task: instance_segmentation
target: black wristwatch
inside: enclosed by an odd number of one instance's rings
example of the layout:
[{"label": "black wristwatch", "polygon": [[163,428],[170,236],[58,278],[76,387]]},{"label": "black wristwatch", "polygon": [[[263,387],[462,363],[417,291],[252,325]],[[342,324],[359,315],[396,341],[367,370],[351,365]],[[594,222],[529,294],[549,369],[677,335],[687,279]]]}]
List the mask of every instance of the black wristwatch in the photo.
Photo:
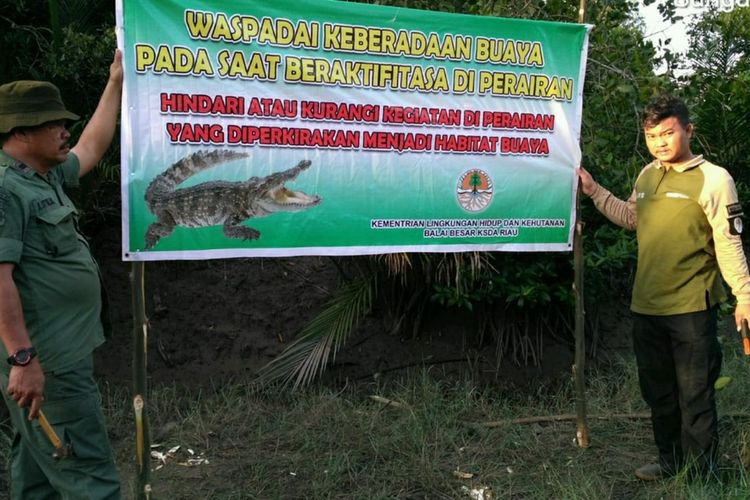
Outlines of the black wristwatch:
[{"label": "black wristwatch", "polygon": [[7,358],[7,362],[12,365],[17,366],[24,366],[28,365],[31,361],[37,354],[35,347],[29,347],[20,349],[13,354]]}]

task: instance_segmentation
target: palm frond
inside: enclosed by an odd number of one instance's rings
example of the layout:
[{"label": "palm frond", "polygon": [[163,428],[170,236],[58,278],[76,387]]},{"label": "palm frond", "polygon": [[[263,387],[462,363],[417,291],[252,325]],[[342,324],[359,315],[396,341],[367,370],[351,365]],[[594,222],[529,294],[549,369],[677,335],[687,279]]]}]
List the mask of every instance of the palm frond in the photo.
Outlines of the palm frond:
[{"label": "palm frond", "polygon": [[324,371],[327,364],[334,359],[340,348],[347,340],[358,323],[371,310],[377,291],[377,273],[373,273],[343,286],[326,306],[300,333],[299,337],[293,342],[273,360],[261,369],[255,382],[262,385],[278,382],[285,386],[292,384],[292,390],[307,385]]},{"label": "palm frond", "polygon": [[447,285],[453,286],[460,290],[465,288],[465,284],[474,282],[480,274],[484,273],[497,271],[492,262],[492,254],[484,252],[468,252],[464,253],[454,253],[442,254],[437,262],[435,275],[437,282]]},{"label": "palm frond", "polygon": [[409,270],[413,268],[412,256],[407,253],[394,253],[390,254],[384,254],[375,257],[376,261],[383,261],[388,272],[392,276],[396,276],[400,277],[402,284],[405,284],[407,280]]}]

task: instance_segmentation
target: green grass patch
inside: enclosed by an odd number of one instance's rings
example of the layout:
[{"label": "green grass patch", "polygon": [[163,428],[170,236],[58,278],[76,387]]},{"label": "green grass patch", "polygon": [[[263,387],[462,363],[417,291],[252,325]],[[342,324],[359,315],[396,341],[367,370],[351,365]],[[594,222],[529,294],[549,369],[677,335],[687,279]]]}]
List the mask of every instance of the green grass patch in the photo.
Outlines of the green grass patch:
[{"label": "green grass patch", "polygon": [[[734,379],[718,396],[721,417],[721,482],[699,483],[680,477],[649,484],[634,478],[633,469],[656,458],[648,419],[625,417],[646,412],[638,391],[633,361],[625,359],[603,372],[587,374],[591,445],[588,449],[576,448],[574,421],[549,421],[526,424],[511,424],[512,419],[575,413],[575,398],[572,381],[566,380],[525,392],[497,386],[479,387],[466,380],[448,380],[428,369],[416,370],[400,378],[346,387],[338,391],[321,386],[294,393],[259,392],[244,384],[197,389],[168,386],[153,386],[148,405],[155,451],[163,453],[179,445],[180,449],[164,461],[152,461],[153,498],[172,499],[344,499],[468,499],[470,490],[492,489],[492,498],[523,499],[734,499],[747,498],[748,476],[744,466],[750,458],[750,418],[728,416],[747,411],[749,362],[732,345],[726,348],[724,373]],[[127,499],[133,498],[135,481],[133,427],[128,388],[102,384],[103,401]],[[10,441],[3,435],[0,449],[7,457]],[[190,467],[188,458],[208,460]]]}]

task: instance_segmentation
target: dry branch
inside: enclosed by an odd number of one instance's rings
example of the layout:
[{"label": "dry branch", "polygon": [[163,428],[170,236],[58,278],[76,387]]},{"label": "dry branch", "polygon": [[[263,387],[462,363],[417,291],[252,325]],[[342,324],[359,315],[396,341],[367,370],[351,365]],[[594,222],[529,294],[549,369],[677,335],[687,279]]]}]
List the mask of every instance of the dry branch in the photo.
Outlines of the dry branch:
[{"label": "dry branch", "polygon": [[[516,425],[553,422],[570,421],[574,421],[578,418],[576,414],[559,414],[561,415],[538,416],[524,417],[497,421],[479,422],[475,423],[471,422],[466,422],[467,425],[484,427],[488,428],[499,427],[510,425]],[[600,420],[646,420],[651,418],[650,413],[626,413],[622,414],[600,415],[589,415],[587,419]],[[733,412],[731,413],[722,413],[721,416],[732,418],[750,418],[750,413],[744,412]]]},{"label": "dry branch", "polygon": [[398,408],[410,409],[409,405],[395,401],[389,399],[384,397],[375,395],[372,395],[368,398],[374,401],[391,407]]}]

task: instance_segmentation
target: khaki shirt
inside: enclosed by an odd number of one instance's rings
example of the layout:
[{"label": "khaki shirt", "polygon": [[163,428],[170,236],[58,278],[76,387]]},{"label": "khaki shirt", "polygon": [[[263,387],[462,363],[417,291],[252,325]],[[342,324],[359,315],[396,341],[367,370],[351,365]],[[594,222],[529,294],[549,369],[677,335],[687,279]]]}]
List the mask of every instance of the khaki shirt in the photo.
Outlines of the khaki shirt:
[{"label": "khaki shirt", "polygon": [[[0,262],[15,264],[13,278],[20,296],[26,326],[44,371],[56,371],[63,370],[83,358],[104,341],[101,318],[102,306],[101,284],[98,267],[89,250],[88,244],[77,228],[77,210],[63,190],[63,186],[78,186],[79,159],[71,153],[67,160],[48,173],[46,179],[0,150]],[[0,342],[0,354],[6,350]]]},{"label": "khaki shirt", "polygon": [[670,315],[704,310],[724,300],[726,296],[721,280],[722,275],[740,304],[750,304],[750,276],[740,237],[742,212],[733,180],[728,172],[698,156],[687,162],[667,169],[657,160],[646,166],[640,173],[630,198],[626,201],[619,200],[599,185],[591,197],[597,208],[612,221],[623,227],[636,230],[638,245],[638,261],[631,306],[634,312],[652,315]]}]

